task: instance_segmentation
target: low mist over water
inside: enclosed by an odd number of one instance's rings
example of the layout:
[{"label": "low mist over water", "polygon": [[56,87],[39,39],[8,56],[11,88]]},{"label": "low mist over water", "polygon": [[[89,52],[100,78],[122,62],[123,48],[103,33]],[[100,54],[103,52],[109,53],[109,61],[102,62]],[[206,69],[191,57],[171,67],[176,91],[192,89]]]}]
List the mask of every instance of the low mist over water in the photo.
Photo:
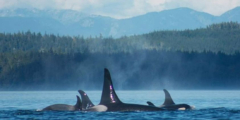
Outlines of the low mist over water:
[{"label": "low mist over water", "polygon": [[[170,89],[239,89],[239,69],[240,65],[238,60],[240,54],[232,55],[227,55],[220,53],[217,54],[205,52],[206,53],[170,52],[146,51],[141,51],[132,53],[103,54],[99,53],[91,54],[75,54],[63,55],[40,53],[36,53],[33,55],[38,57],[35,61],[28,64],[17,67],[5,75],[2,79],[1,89],[6,90],[75,90],[79,88],[89,90],[101,90],[103,83],[103,68],[108,68],[112,76],[113,82],[117,90],[157,90],[165,88]],[[26,56],[27,60],[30,57]]]}]

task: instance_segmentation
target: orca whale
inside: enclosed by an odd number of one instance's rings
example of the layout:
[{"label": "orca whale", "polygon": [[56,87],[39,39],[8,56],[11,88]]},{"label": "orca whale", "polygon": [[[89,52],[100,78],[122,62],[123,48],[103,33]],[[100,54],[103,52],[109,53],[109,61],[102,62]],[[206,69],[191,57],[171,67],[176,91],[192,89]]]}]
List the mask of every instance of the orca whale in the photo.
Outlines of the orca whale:
[{"label": "orca whale", "polygon": [[155,106],[152,102],[148,101],[147,100],[147,104],[150,106]]},{"label": "orca whale", "polygon": [[82,109],[82,103],[80,98],[78,97],[80,96],[75,96],[77,97],[77,101],[75,105],[60,104],[56,104],[48,106],[41,110],[39,111],[81,111]]},{"label": "orca whale", "polygon": [[[187,104],[175,104],[172,98],[171,97],[171,96],[167,90],[165,89],[163,89],[163,90],[165,94],[165,99],[164,103],[160,106],[159,107],[159,108],[163,108],[167,110],[189,110],[194,108],[194,107]],[[155,106],[152,102],[148,101],[147,100],[147,104],[150,106]]]},{"label": "orca whale", "polygon": [[[115,92],[114,87],[112,83],[112,82],[109,70],[105,68],[104,71],[104,80],[102,93],[101,100],[98,106],[94,106],[94,107],[99,108],[101,108],[101,110],[110,111],[160,111],[164,110],[163,108],[159,108],[159,107],[145,105],[135,104],[124,103],[120,100]],[[97,109],[92,109],[95,110]]]},{"label": "orca whale", "polygon": [[99,112],[103,112],[107,110],[107,107],[103,105],[94,105],[91,101],[88,96],[83,90],[79,90],[78,92],[80,93],[82,100],[82,111],[93,111],[97,112],[95,111]]},{"label": "orca whale", "polygon": [[87,94],[82,90],[78,90],[79,94],[81,95],[82,101],[82,110],[85,110],[90,108],[94,106],[95,106],[89,98]]}]

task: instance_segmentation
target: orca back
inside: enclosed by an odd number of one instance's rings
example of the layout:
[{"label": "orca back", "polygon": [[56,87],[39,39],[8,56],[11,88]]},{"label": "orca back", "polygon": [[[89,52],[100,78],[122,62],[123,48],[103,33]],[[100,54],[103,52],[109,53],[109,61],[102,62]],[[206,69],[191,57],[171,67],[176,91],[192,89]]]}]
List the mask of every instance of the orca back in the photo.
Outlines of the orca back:
[{"label": "orca back", "polygon": [[75,96],[77,97],[77,102],[74,106],[76,110],[82,110],[82,104],[81,100],[79,96]]},{"label": "orca back", "polygon": [[115,92],[112,82],[111,77],[109,70],[105,68],[104,71],[104,80],[102,94],[100,104],[101,104],[105,105],[103,104],[116,103],[122,103]]},{"label": "orca back", "polygon": [[174,105],[175,104],[171,97],[171,96],[167,90],[165,89],[163,89],[163,90],[165,94],[165,100],[163,104],[164,105]]},{"label": "orca back", "polygon": [[92,102],[89,98],[87,94],[82,90],[78,90],[79,94],[81,95],[82,101],[82,107],[83,109],[87,109],[94,106],[94,104]]},{"label": "orca back", "polygon": [[164,110],[164,109],[157,107],[144,105],[134,104],[130,104],[121,102],[121,100],[120,100],[115,92],[112,82],[110,74],[110,72],[105,67],[104,72],[104,80],[102,93],[101,100],[99,104],[100,105],[102,105],[106,107],[105,111],[159,111]]},{"label": "orca back", "polygon": [[81,112],[82,108],[82,105],[81,100],[79,96],[75,96],[77,97],[77,101],[75,105],[73,106],[74,105],[60,104],[55,104],[48,106],[41,110],[37,110],[40,111],[79,111],[80,110]]},{"label": "orca back", "polygon": [[150,106],[155,106],[152,102],[148,101],[147,100],[147,104]]}]

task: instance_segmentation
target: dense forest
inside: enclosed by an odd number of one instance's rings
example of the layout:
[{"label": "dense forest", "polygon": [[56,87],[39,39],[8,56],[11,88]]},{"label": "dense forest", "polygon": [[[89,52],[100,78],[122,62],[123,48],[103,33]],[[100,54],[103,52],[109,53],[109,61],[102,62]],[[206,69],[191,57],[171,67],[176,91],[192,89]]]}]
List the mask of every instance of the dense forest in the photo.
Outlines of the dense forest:
[{"label": "dense forest", "polygon": [[101,89],[103,78],[103,68],[108,68],[111,72],[114,84],[117,89],[160,89],[164,88],[171,89],[240,89],[240,60],[240,24],[233,22],[225,22],[227,23],[214,24],[207,27],[193,30],[189,30],[179,31],[175,30],[169,31],[156,31],[146,34],[140,35],[124,36],[120,38],[103,38],[101,34],[98,36],[90,36],[86,38],[79,36],[62,36],[50,34],[46,34],[27,32],[19,32],[14,34],[6,33],[0,33],[0,90],[65,90],[88,89],[90,90]]}]

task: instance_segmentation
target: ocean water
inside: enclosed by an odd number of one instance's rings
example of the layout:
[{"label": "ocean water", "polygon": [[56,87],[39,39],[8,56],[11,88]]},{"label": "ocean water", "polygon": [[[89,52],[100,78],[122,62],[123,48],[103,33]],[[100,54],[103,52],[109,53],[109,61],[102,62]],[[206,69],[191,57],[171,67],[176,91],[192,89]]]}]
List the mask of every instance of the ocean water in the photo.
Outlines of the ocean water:
[{"label": "ocean water", "polygon": [[[180,91],[169,90],[170,93],[175,103],[185,103],[196,107],[194,110],[178,111],[169,111],[147,112],[83,112],[77,111],[73,112],[63,111],[48,111],[40,112],[35,110],[41,109],[49,105],[58,103],[74,105],[76,102],[76,95],[79,95],[77,91],[0,91],[0,119],[88,119],[132,119],[136,120],[145,119],[184,119],[182,120],[191,119],[203,120],[208,119],[233,119],[240,120],[240,91],[216,91],[218,90],[210,91],[196,91],[192,90],[186,91]],[[144,104],[147,105],[145,101],[152,101],[156,105],[161,105],[164,100],[164,95],[163,91],[157,90],[159,91],[116,91],[116,92],[121,100],[126,103]],[[94,104],[98,104],[100,100],[101,95],[101,91],[85,91],[88,95]]]}]

